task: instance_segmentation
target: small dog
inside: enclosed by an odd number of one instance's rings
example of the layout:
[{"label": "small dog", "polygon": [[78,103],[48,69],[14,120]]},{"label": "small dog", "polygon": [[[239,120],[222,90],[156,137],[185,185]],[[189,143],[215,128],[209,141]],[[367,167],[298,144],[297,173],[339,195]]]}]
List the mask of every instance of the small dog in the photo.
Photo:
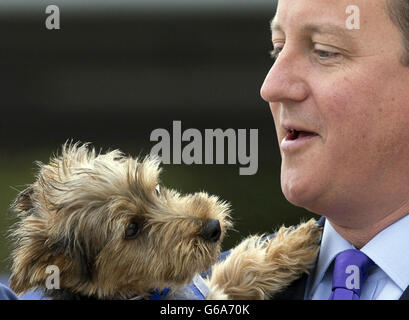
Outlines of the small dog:
[{"label": "small dog", "polygon": [[[230,226],[230,204],[204,192],[184,195],[160,185],[160,160],[147,157],[141,160],[126,156],[118,150],[99,155],[86,144],[67,144],[63,146],[61,156],[52,158],[49,164],[40,163],[36,181],[19,194],[11,207],[20,218],[12,230],[15,247],[12,253],[13,266],[9,286],[19,295],[31,289],[40,289],[51,299],[115,299],[148,298],[154,290],[158,292],[171,291],[165,299],[172,299],[200,273],[211,269],[211,275],[205,279],[208,290],[207,299],[270,299],[312,267],[318,252],[321,230],[312,219],[293,230],[282,227],[273,238],[253,236],[246,239],[234,249],[224,261],[218,262],[222,240]],[[47,289],[46,281],[49,274],[45,271],[50,265],[59,267],[60,289]]]}]

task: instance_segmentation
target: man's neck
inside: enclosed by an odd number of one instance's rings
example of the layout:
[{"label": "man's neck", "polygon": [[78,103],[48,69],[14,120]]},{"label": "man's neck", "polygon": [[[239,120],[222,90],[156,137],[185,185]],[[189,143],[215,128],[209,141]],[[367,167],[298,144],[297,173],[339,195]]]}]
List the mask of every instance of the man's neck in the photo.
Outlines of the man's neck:
[{"label": "man's neck", "polygon": [[372,239],[380,232],[409,213],[409,204],[406,200],[405,203],[397,210],[381,216],[376,219],[361,219],[357,216],[346,223],[343,221],[338,221],[341,219],[333,219],[330,217],[326,217],[334,228],[344,239],[348,241],[358,249],[360,249]]}]

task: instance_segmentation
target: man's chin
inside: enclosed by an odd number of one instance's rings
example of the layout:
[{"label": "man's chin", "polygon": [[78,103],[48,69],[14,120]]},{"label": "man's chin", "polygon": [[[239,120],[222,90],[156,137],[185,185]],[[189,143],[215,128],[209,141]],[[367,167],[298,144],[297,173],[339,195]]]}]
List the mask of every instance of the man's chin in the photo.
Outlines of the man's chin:
[{"label": "man's chin", "polygon": [[316,212],[317,207],[318,203],[318,198],[311,188],[307,186],[304,187],[300,186],[299,187],[293,186],[290,188],[282,186],[282,191],[285,197],[289,202],[295,206],[300,207],[312,212]]}]

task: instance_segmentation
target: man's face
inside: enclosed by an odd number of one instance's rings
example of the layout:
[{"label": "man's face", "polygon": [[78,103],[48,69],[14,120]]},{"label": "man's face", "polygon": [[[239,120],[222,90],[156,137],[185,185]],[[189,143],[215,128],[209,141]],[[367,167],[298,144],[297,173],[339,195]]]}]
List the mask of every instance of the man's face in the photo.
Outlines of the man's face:
[{"label": "man's face", "polygon": [[283,193],[289,201],[317,213],[335,217],[354,210],[383,209],[383,198],[394,199],[397,183],[409,183],[409,69],[399,63],[402,52],[400,32],[390,20],[386,10],[386,0],[357,0],[353,2],[360,10],[360,30],[347,29],[346,21],[351,14],[345,11],[352,2],[343,0],[279,0],[277,12],[272,24],[272,38],[275,49],[280,54],[269,72],[261,89],[261,96],[269,103],[274,119],[282,158],[281,179]]}]

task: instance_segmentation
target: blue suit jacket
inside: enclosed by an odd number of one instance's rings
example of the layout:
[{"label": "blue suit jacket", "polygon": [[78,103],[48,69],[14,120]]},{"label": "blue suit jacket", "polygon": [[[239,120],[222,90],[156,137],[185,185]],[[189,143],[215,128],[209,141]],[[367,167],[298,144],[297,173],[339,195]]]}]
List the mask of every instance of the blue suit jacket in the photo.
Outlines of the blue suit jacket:
[{"label": "blue suit jacket", "polygon": [[8,288],[2,284],[0,282],[0,300],[18,300],[17,296]]}]

